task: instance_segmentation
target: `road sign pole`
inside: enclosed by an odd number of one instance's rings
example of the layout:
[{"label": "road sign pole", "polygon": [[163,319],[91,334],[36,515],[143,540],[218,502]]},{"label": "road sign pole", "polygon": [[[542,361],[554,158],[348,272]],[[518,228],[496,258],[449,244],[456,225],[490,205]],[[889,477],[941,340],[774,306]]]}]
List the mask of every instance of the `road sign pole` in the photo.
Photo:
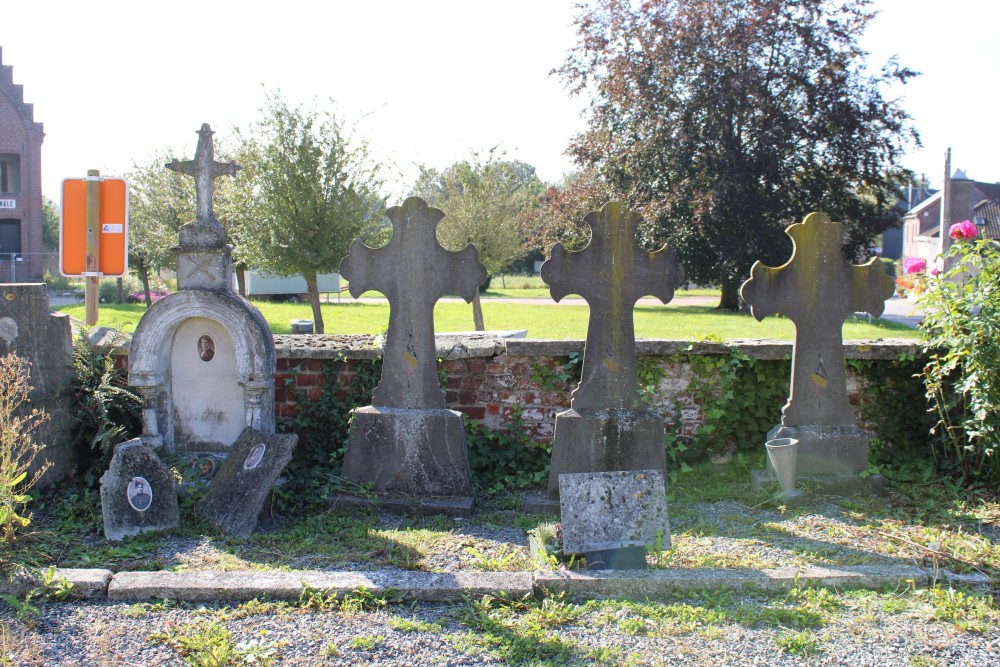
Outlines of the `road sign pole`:
[{"label": "road sign pole", "polygon": [[98,304],[100,274],[99,269],[100,245],[100,190],[101,182],[99,170],[88,170],[86,188],[86,244],[85,279],[85,318],[87,326],[93,326],[97,324],[99,311]]}]

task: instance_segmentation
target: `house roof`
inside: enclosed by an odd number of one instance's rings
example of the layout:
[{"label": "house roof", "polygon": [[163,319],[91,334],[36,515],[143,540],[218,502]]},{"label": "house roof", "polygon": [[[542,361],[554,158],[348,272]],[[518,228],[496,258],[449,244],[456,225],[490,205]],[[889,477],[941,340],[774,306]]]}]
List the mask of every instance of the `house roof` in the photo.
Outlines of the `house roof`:
[{"label": "house roof", "polygon": [[1000,201],[985,199],[976,204],[973,210],[974,219],[980,232],[984,237],[996,239],[1000,239]]},{"label": "house roof", "polygon": [[[973,206],[972,218],[982,218],[976,223],[981,234],[989,238],[1000,239],[1000,183],[991,183],[975,182],[973,197],[978,203]],[[922,201],[907,212],[905,218],[910,219],[917,218],[920,222],[919,235],[929,237],[938,237],[940,229],[940,204],[943,193],[939,191]]]},{"label": "house roof", "polygon": [[2,47],[0,47],[0,94],[8,98],[24,124],[28,129],[39,132],[43,132],[43,124],[33,120],[33,105],[24,102],[23,91],[23,86],[13,83],[13,66],[3,65],[2,56]]}]

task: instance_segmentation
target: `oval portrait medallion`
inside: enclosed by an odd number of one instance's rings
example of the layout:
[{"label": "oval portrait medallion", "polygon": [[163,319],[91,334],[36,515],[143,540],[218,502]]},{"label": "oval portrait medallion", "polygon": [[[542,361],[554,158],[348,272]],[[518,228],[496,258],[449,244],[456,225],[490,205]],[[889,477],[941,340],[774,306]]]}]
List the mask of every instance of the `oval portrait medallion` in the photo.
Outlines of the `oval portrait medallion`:
[{"label": "oval portrait medallion", "polygon": [[211,362],[215,355],[215,341],[209,334],[204,334],[199,337],[197,344],[197,352],[200,359],[204,362]]},{"label": "oval portrait medallion", "polygon": [[152,491],[151,487],[146,479],[142,477],[134,477],[127,487],[127,498],[129,503],[132,508],[140,512],[144,512],[150,507],[152,499]]},{"label": "oval portrait medallion", "polygon": [[265,444],[261,443],[253,447],[245,460],[243,468],[245,470],[250,470],[258,466],[265,454],[266,448]]}]

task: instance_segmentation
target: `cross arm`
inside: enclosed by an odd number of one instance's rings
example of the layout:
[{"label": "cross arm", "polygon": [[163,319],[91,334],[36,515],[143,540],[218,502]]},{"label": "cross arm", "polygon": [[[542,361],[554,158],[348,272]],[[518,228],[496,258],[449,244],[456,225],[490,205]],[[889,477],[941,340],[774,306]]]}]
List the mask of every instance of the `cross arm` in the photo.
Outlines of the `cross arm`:
[{"label": "cross arm", "polygon": [[170,162],[165,164],[165,167],[173,171],[184,174],[194,176],[196,171],[196,164],[194,160],[180,161],[175,158]]},{"label": "cross arm", "polygon": [[762,321],[765,317],[778,314],[778,310],[772,305],[777,301],[773,298],[773,294],[781,290],[782,274],[782,267],[776,268],[770,267],[757,260],[751,270],[751,277],[740,287],[740,296],[750,307],[751,313],[757,321]]},{"label": "cross arm", "polygon": [[366,290],[377,290],[385,293],[384,285],[378,277],[380,273],[377,264],[377,257],[381,249],[368,248],[360,239],[355,239],[350,248],[349,255],[342,259],[339,268],[340,275],[349,281],[349,290],[352,297],[359,298]]},{"label": "cross arm", "polygon": [[852,300],[852,306],[856,311],[867,313],[876,318],[881,316],[884,310],[886,300],[891,297],[895,289],[894,281],[884,271],[879,259],[875,258],[863,265],[854,265],[850,267],[853,274],[851,284],[853,289]]},{"label": "cross arm", "polygon": [[242,169],[242,165],[237,165],[234,160],[227,163],[215,162],[212,166],[212,176],[215,177],[225,175],[235,177],[237,172]]},{"label": "cross arm", "polygon": [[682,284],[684,277],[684,270],[676,258],[676,253],[669,246],[665,246],[658,251],[645,253],[645,264],[638,273],[643,279],[636,281],[635,300],[647,295],[655,296],[664,304],[668,303],[673,299],[676,288]]},{"label": "cross arm", "polygon": [[549,258],[541,267],[541,278],[550,288],[550,294],[553,300],[558,302],[567,295],[577,293],[583,296],[584,286],[583,281],[577,278],[578,272],[573,269],[580,251],[569,251],[560,243],[556,243],[551,249]]},{"label": "cross arm", "polygon": [[478,259],[478,251],[473,244],[469,243],[465,248],[457,252],[448,251],[442,248],[442,252],[447,253],[443,258],[447,263],[441,265],[449,267],[446,274],[440,274],[448,291],[454,292],[468,303],[474,299],[476,292],[485,281],[488,275],[487,269]]}]

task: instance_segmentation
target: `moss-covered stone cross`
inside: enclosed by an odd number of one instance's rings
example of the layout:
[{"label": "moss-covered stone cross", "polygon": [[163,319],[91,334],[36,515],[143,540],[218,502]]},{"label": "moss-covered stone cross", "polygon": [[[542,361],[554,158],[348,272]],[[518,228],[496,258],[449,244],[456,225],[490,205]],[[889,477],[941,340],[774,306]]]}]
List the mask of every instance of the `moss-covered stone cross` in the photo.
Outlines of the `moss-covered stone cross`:
[{"label": "moss-covered stone cross", "polygon": [[751,269],[751,277],[741,286],[741,296],[750,306],[752,315],[759,321],[768,315],[781,314],[791,319],[795,326],[790,396],[783,409],[782,426],[825,425],[854,425],[854,411],[848,400],[842,336],[842,326],[847,317],[856,312],[866,312],[877,318],[883,313],[885,300],[893,294],[894,284],[877,258],[863,265],[848,264],[842,253],[843,226],[822,213],[811,213],[800,223],[791,225],[786,231],[793,241],[793,254],[786,264],[773,269],[757,261]]},{"label": "moss-covered stone cross", "polygon": [[445,408],[445,399],[438,380],[433,314],[435,303],[445,294],[456,294],[470,302],[487,276],[486,268],[478,261],[478,251],[470,244],[459,252],[448,251],[438,244],[435,227],[444,216],[442,211],[429,207],[421,198],[411,197],[400,206],[389,208],[386,213],[392,223],[393,233],[390,242],[382,248],[368,248],[357,238],[352,245],[349,255],[341,261],[340,274],[348,280],[351,295],[357,299],[364,291],[376,290],[385,295],[390,304],[390,314],[383,354],[383,363],[380,381],[372,396],[372,405],[401,408]]},{"label": "moss-covered stone cross", "polygon": [[667,303],[683,280],[683,272],[673,250],[665,247],[655,252],[644,251],[636,241],[636,232],[642,217],[617,202],[609,202],[598,212],[590,212],[583,221],[593,230],[589,245],[580,251],[568,251],[559,242],[553,247],[548,261],[542,266],[541,277],[550,287],[551,296],[557,302],[569,294],[578,294],[586,300],[591,309],[580,385],[573,391],[571,404],[574,409],[633,409],[639,406],[638,381],[633,314],[635,303],[641,296],[652,295]]}]

